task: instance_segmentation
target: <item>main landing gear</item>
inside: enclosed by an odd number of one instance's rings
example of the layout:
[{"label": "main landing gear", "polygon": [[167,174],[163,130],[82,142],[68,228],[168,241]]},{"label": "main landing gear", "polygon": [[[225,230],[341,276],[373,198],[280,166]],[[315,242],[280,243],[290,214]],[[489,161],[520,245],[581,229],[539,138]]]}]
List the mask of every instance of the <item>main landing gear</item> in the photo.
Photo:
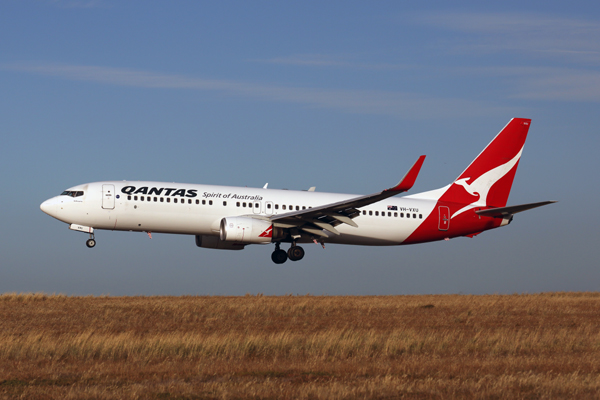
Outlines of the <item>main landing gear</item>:
[{"label": "main landing gear", "polygon": [[288,258],[293,261],[297,261],[303,258],[305,253],[302,247],[297,246],[294,242],[287,252],[281,249],[280,248],[280,243],[276,243],[276,247],[274,252],[273,252],[271,257],[273,262],[277,264],[282,264],[286,262]]},{"label": "main landing gear", "polygon": [[288,249],[287,255],[290,260],[295,261],[301,260],[304,256],[305,253],[302,247],[301,247],[294,244]]},{"label": "main landing gear", "polygon": [[90,238],[86,241],[86,246],[89,248],[93,248],[96,244],[96,243],[95,239],[94,234],[90,234]]}]

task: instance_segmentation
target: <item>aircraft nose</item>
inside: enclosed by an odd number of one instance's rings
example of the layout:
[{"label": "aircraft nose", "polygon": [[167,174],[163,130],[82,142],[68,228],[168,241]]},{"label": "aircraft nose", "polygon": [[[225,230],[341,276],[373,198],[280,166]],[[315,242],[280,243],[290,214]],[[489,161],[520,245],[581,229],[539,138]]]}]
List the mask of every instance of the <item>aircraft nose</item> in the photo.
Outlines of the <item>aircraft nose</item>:
[{"label": "aircraft nose", "polygon": [[41,202],[40,208],[44,213],[48,214],[49,208],[49,201],[47,200],[42,203]]},{"label": "aircraft nose", "polygon": [[57,203],[55,198],[52,198],[45,201],[40,205],[40,209],[45,213],[51,216],[55,217],[56,215],[57,207]]}]

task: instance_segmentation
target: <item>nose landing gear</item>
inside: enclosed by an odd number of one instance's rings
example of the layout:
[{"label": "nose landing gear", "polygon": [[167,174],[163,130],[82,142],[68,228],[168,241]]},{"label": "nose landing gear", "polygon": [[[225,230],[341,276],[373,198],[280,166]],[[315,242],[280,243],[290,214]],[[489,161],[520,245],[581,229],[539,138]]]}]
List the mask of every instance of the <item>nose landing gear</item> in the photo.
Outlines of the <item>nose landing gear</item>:
[{"label": "nose landing gear", "polygon": [[93,234],[90,234],[90,238],[86,241],[86,246],[89,248],[93,248],[96,244],[95,238]]}]

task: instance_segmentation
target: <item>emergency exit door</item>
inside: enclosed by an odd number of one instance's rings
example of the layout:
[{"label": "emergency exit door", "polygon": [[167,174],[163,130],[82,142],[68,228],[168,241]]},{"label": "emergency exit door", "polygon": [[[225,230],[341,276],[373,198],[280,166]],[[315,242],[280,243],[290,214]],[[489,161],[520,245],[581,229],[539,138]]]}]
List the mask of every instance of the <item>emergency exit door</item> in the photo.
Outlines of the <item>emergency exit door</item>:
[{"label": "emergency exit door", "polygon": [[114,209],[115,205],[114,185],[108,184],[103,184],[102,187],[102,208],[107,209]]}]

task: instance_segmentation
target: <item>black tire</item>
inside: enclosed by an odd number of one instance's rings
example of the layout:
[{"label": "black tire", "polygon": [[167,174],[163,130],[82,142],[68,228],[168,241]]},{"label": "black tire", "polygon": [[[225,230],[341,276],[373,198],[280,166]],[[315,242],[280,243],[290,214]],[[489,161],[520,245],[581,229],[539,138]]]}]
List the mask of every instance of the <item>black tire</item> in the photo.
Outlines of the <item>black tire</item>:
[{"label": "black tire", "polygon": [[86,242],[86,246],[89,248],[93,248],[96,244],[96,243],[95,239],[88,239]]},{"label": "black tire", "polygon": [[302,247],[298,246],[291,246],[287,253],[288,258],[293,261],[298,261],[302,259],[304,257],[305,253]]},{"label": "black tire", "polygon": [[287,253],[283,250],[279,249],[280,250],[276,250],[273,252],[271,257],[273,262],[277,264],[282,264],[286,262],[288,258],[288,257]]}]

